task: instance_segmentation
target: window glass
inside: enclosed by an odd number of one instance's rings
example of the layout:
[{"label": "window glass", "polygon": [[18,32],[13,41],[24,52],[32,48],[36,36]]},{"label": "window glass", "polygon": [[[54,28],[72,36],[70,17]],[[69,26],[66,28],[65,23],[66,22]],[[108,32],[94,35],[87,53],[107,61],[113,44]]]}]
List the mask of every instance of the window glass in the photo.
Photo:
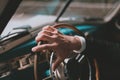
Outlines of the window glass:
[{"label": "window glass", "polygon": [[73,1],[70,5],[69,7],[64,14],[64,17],[67,16],[65,17],[69,16],[78,18],[79,17],[89,17],[87,18],[91,17],[98,18],[102,18],[106,16],[109,12],[115,8],[117,7],[115,7],[118,3],[119,5],[119,0],[73,0]]}]

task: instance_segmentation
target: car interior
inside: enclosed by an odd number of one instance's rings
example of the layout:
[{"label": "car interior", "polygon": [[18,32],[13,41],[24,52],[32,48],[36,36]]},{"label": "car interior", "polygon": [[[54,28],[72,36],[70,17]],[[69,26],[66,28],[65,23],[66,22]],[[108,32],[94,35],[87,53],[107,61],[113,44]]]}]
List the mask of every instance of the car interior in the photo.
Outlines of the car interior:
[{"label": "car interior", "polygon": [[[0,0],[0,56],[0,80],[25,80],[23,79],[32,80],[114,80],[119,80],[120,76],[119,71],[120,73],[120,0],[65,0]],[[39,31],[46,25],[50,25],[58,29],[61,34],[74,36],[75,35],[83,36],[86,40],[87,45],[85,50],[81,53],[72,55],[64,60],[57,69],[53,72],[51,68],[55,58],[54,52],[50,51],[43,53],[41,52],[37,53],[33,53],[31,50],[32,47],[43,44],[42,42],[38,44],[36,43],[35,38]]]}]

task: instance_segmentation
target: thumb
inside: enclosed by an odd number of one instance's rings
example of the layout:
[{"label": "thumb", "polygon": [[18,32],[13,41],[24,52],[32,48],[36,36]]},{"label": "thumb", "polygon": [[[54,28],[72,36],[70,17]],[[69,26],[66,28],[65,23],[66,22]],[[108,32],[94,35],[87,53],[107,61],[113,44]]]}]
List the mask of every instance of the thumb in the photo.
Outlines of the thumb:
[{"label": "thumb", "polygon": [[52,70],[55,71],[55,70],[60,64],[63,60],[59,58],[57,58],[53,64],[52,66]]}]

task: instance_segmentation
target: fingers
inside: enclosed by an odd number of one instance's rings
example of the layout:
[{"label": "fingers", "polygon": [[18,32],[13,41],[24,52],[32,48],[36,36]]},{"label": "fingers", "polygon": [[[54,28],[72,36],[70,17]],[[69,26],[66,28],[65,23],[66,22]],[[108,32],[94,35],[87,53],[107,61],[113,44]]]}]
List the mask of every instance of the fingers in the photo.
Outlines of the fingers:
[{"label": "fingers", "polygon": [[59,33],[58,29],[55,28],[51,26],[47,26],[45,27],[41,30],[45,30],[55,33]]},{"label": "fingers", "polygon": [[46,26],[41,29],[43,30],[54,31],[57,29],[55,28],[54,28],[51,26]]},{"label": "fingers", "polygon": [[50,32],[43,32],[45,33],[37,34],[39,35],[35,38],[36,42],[44,41],[50,43],[56,42],[57,38],[58,40],[59,34]]},{"label": "fingers", "polygon": [[42,31],[39,32],[36,38],[36,41],[39,42],[40,40],[44,40],[45,39],[49,40],[50,36],[54,35],[54,31],[56,31],[56,29],[49,26],[47,26],[43,28]]},{"label": "fingers", "polygon": [[51,37],[52,33],[44,31],[45,32],[40,32],[38,35],[38,37],[37,35],[35,39],[37,42],[42,41],[47,41],[51,40]]},{"label": "fingers", "polygon": [[55,70],[60,64],[64,59],[59,58],[58,57],[52,65],[52,70],[55,71]]},{"label": "fingers", "polygon": [[41,35],[42,34],[46,34],[51,36],[52,35],[54,34],[50,31],[46,30],[41,30],[43,31],[39,32],[37,36]]},{"label": "fingers", "polygon": [[32,48],[32,51],[35,52],[39,52],[45,50],[47,50],[54,49],[55,45],[53,44],[41,44],[43,45],[36,46]]}]

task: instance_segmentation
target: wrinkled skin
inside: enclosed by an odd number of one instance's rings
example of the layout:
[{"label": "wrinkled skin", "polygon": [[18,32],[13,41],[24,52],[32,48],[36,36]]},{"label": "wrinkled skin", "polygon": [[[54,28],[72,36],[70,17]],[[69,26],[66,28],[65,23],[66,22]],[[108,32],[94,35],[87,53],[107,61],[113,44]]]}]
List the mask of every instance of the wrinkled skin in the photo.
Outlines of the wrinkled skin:
[{"label": "wrinkled skin", "polygon": [[60,33],[57,29],[52,27],[53,26],[47,26],[43,28],[42,31],[40,31],[36,37],[36,42],[44,41],[48,42],[47,43],[37,46],[33,47],[32,50],[34,52],[44,51],[49,50],[53,50],[55,52],[56,58],[55,62],[54,62],[52,67],[54,71],[57,67],[58,67],[61,62],[70,55],[73,51],[74,50],[79,50],[81,48],[81,44],[79,38],[72,36],[64,35]]}]

